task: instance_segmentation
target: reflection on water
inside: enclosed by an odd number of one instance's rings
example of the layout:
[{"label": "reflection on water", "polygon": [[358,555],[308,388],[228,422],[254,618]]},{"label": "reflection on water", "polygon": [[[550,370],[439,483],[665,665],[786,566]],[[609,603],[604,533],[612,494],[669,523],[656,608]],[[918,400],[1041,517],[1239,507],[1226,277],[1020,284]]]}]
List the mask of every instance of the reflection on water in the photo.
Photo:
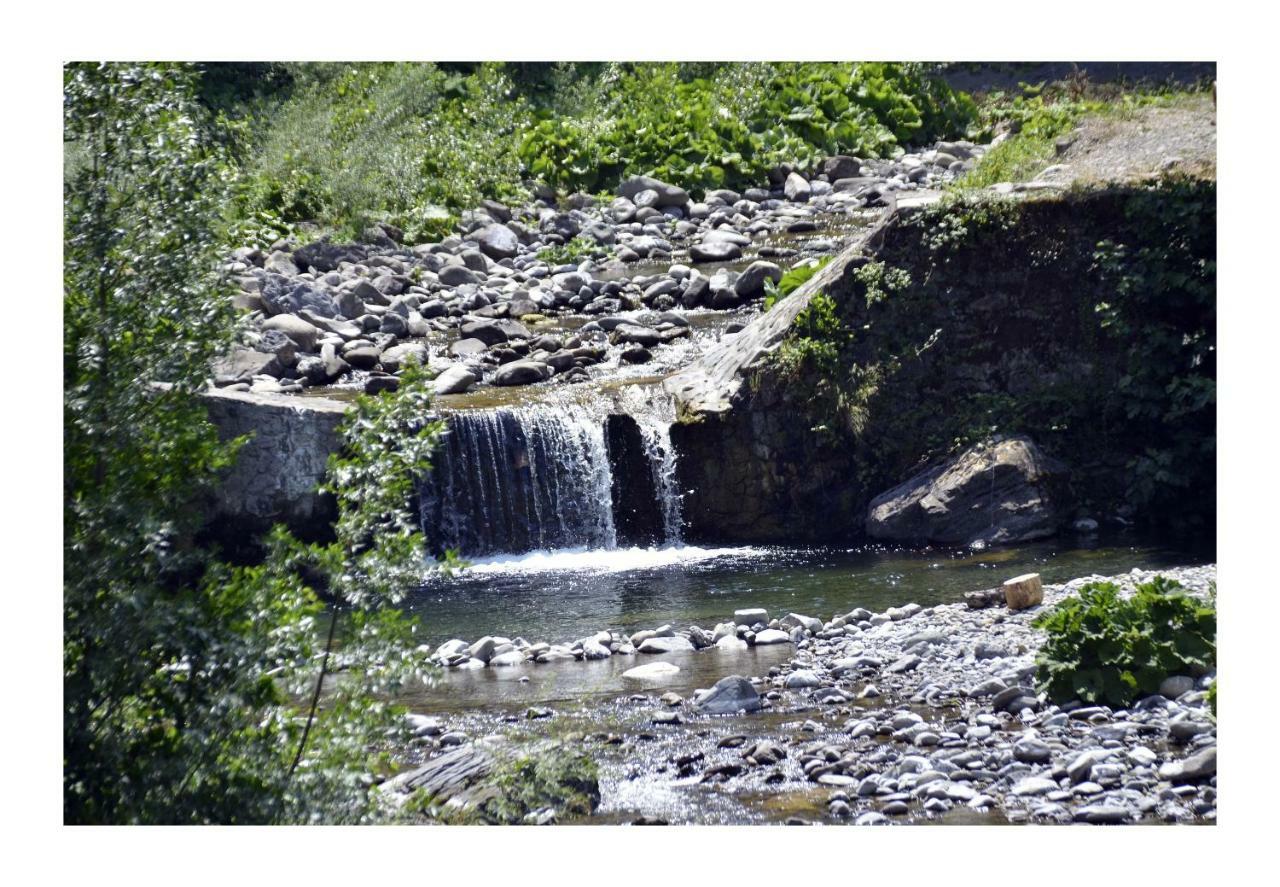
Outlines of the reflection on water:
[{"label": "reflection on water", "polygon": [[[717,648],[696,652],[676,652],[656,657],[645,653],[591,661],[564,661],[518,666],[447,671],[435,687],[408,690],[397,698],[417,711],[438,712],[496,708],[518,709],[534,703],[547,704],[600,700],[630,693],[673,690],[687,697],[693,690],[706,688],[728,674],[765,675],[771,667],[785,663],[793,653],[789,644],[730,650]],[[660,679],[638,680],[621,677],[626,670],[659,660],[679,666],[680,672]]]},{"label": "reflection on water", "polygon": [[434,579],[411,595],[407,604],[421,619],[426,640],[435,644],[454,637],[471,640],[490,634],[552,642],[569,641],[606,629],[633,631],[669,623],[679,628],[694,624],[709,628],[731,617],[734,609],[761,606],[778,615],[793,611],[826,619],[860,606],[875,611],[913,601],[925,606],[962,600],[964,592],[993,586],[1020,572],[1037,571],[1050,583],[1090,574],[1117,574],[1138,567],[1145,569],[1203,563],[1213,556],[1123,542],[1088,542],[1069,536],[1058,540],[984,552],[930,550],[918,551],[872,547],[858,549],[710,548],[683,546],[653,549],[565,550],[486,559],[472,570]]}]

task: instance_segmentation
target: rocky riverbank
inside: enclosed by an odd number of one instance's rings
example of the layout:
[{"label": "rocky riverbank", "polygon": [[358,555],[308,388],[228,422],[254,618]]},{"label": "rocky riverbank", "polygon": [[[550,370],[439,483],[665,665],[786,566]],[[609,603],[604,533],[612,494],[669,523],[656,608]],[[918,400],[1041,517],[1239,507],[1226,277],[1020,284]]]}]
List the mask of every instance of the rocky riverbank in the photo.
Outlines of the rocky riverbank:
[{"label": "rocky riverbank", "polygon": [[[249,311],[251,329],[244,346],[227,357],[216,370],[215,385],[236,390],[291,393],[342,382],[373,391],[396,388],[398,372],[410,358],[438,367],[437,394],[461,393],[476,385],[502,386],[586,380],[597,364],[647,364],[657,350],[691,335],[688,311],[728,311],[757,303],[787,265],[839,250],[841,238],[822,235],[831,220],[894,204],[896,194],[936,188],[973,166],[985,148],[957,141],[888,161],[831,156],[811,171],[779,167],[765,186],[744,191],[710,190],[695,200],[683,188],[642,176],[626,180],[608,204],[587,194],[573,194],[561,204],[550,190],[536,187],[534,203],[513,207],[491,201],[463,214],[457,234],[437,242],[404,247],[402,232],[389,225],[372,226],[359,244],[276,242],[268,249],[238,249],[225,270],[240,284],[236,303]],[[554,319],[572,317],[582,322],[558,325]]]},{"label": "rocky riverbank", "polygon": [[[924,607],[909,603],[878,613],[857,610],[828,619],[743,610],[713,629],[656,629],[625,637],[610,631],[559,646],[488,637],[471,644],[451,642],[429,653],[448,668],[538,668],[537,662],[634,654],[638,665],[623,675],[636,690],[610,704],[612,729],[573,734],[601,757],[604,808],[636,818],[701,821],[695,811],[682,814],[626,800],[637,795],[623,785],[644,780],[658,797],[712,786],[731,795],[803,798],[793,816],[797,821],[876,823],[954,818],[958,812],[1015,822],[1212,822],[1216,817],[1216,724],[1209,714],[1204,693],[1212,676],[1170,675],[1158,695],[1138,700],[1129,709],[1052,704],[1033,689],[1034,659],[1044,636],[1030,624],[1037,615],[1101,576],[1089,576],[1045,587],[1043,604],[1018,611],[986,606],[980,593],[963,603]],[[738,645],[788,644],[792,656],[761,675],[731,675],[687,698],[663,688],[680,670],[663,658],[699,647],[698,657],[717,657]],[[477,726],[468,716],[413,717],[418,756],[469,744]],[[565,707],[534,706],[515,719],[514,740],[542,725],[581,716]],[[1198,596],[1208,595],[1216,579],[1216,566],[1159,570]],[[1126,594],[1158,573],[1136,570],[1113,578]],[[387,784],[389,795],[403,797],[406,779]]]}]

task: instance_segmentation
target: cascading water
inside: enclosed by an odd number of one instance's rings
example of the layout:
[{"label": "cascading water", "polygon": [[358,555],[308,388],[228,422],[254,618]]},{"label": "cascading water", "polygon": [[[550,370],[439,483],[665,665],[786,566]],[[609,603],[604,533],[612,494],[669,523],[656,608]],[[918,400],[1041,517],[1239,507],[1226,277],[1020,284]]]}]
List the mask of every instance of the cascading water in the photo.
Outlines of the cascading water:
[{"label": "cascading water", "polygon": [[670,422],[649,417],[643,417],[637,420],[652,476],[662,522],[664,542],[669,545],[679,545],[683,540],[683,522],[681,498],[677,486],[676,459],[670,436]]},{"label": "cascading water", "polygon": [[421,492],[422,528],[434,550],[456,549],[467,555],[579,546],[609,549],[617,544],[612,509],[610,466],[601,423],[581,410],[571,408],[554,410],[523,408],[457,413],[449,418],[449,430]]}]

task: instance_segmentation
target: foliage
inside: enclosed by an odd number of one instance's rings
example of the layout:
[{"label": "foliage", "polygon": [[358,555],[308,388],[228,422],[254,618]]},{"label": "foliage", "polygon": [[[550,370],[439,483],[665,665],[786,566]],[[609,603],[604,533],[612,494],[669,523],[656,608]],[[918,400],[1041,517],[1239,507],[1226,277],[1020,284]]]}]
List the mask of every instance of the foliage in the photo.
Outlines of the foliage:
[{"label": "foliage", "polygon": [[[384,695],[418,672],[410,653],[412,628],[391,605],[423,571],[402,493],[424,467],[435,426],[399,436],[422,416],[426,383],[408,373],[400,397],[359,405],[345,433],[349,452],[333,462],[330,484],[342,510],[335,543],[305,547],[278,529],[263,564],[232,568],[198,543],[198,532],[212,485],[233,457],[237,442],[220,443],[197,395],[234,334],[231,300],[215,273],[224,241],[214,225],[227,190],[226,142],[195,98],[196,77],[187,65],[75,64],[64,71],[64,666],[64,818],[74,823],[360,821],[371,816],[366,785],[397,714]],[[327,601],[331,620],[341,618],[340,678],[313,720],[306,704],[331,657],[316,642]]]},{"label": "foliage", "polygon": [[272,210],[288,221],[315,220],[348,236],[356,235],[373,220],[389,221],[403,229],[409,242],[440,236],[450,230],[457,209],[477,205],[482,197],[509,198],[519,193],[520,165],[510,146],[528,113],[522,102],[509,99],[511,84],[498,64],[484,64],[467,77],[427,63],[366,63],[315,72],[272,112],[274,119],[248,168],[252,197],[248,206]]},{"label": "foliage", "polygon": [[771,169],[785,162],[809,169],[823,156],[842,153],[881,157],[902,146],[962,133],[975,118],[976,109],[969,97],[951,92],[942,81],[919,64],[861,64],[803,63],[695,65],[664,64],[623,65],[614,77],[606,79],[595,113],[572,117],[547,113],[522,141],[518,152],[529,172],[563,190],[602,190],[626,175],[647,174],[687,187],[746,187],[760,184]]},{"label": "foliage", "polygon": [[[1125,348],[1124,373],[1116,384],[1116,393],[1125,418],[1146,441],[1142,451],[1129,461],[1129,500],[1154,513],[1177,508],[1189,492],[1211,487],[1216,468],[1216,238],[1215,193],[1205,191],[1190,179],[1164,179],[1137,194],[1124,208],[1129,236],[1101,241],[1094,256],[1104,280],[1114,289],[1114,296],[1098,303],[1095,310],[1102,330]],[[1211,516],[1213,503],[1205,503]]]},{"label": "foliage", "polygon": [[978,116],[970,98],[950,91],[928,66],[918,64],[752,63],[597,63],[439,65],[418,63],[284,64],[261,71],[264,87],[255,86],[252,65],[204,66],[204,87],[213,105],[244,115],[254,136],[241,212],[250,217],[267,210],[289,225],[312,220],[347,237],[359,234],[372,220],[390,221],[403,229],[411,242],[446,234],[459,210],[476,206],[481,198],[511,199],[524,194],[526,176],[565,191],[611,191],[623,177],[645,172],[688,188],[757,186],[771,169],[785,163],[807,168],[829,153],[887,156],[907,145],[963,134]]},{"label": "foliage", "polygon": [[1000,182],[1022,182],[1032,179],[1052,162],[1057,153],[1056,142],[1086,117],[1119,118],[1131,117],[1140,108],[1153,105],[1171,105],[1188,99],[1193,93],[1149,89],[1115,94],[1086,82],[1082,84],[1070,82],[1053,87],[1023,85],[1022,94],[1011,97],[1000,91],[987,96],[979,112],[984,135],[1006,130],[1007,138],[986,153],[973,170],[949,186],[957,190],[981,189]]},{"label": "foliage", "polygon": [[766,292],[763,310],[768,311],[780,300],[787,297],[804,283],[811,279],[832,261],[833,256],[827,256],[819,259],[794,266],[785,273],[776,284],[772,280],[766,281],[765,288]]},{"label": "foliage", "polygon": [[1051,199],[1016,200],[960,193],[896,221],[875,258],[830,287],[844,332],[834,362],[827,348],[823,368],[799,358],[816,350],[796,328],[751,383],[757,392],[776,381],[803,416],[803,427],[833,432],[810,458],[837,463],[865,489],[886,489],[923,466],[1000,432],[1029,434],[1045,449],[1073,466],[1070,494],[1080,505],[1107,515],[1117,512],[1204,538],[1214,518],[1215,409],[1214,230],[1215,184],[1180,178],[1127,186],[1083,190]]},{"label": "foliage", "polygon": [[1173,674],[1200,674],[1216,665],[1216,612],[1212,606],[1183,591],[1179,583],[1160,576],[1137,586],[1132,598],[1122,598],[1115,583],[1092,582],[1032,623],[1049,634],[1037,657],[1038,688],[1059,704],[1073,699],[1122,707],[1142,696],[1155,694],[1164,678]]},{"label": "foliage", "polygon": [[1218,681],[1216,677],[1211,683],[1207,691],[1206,700],[1210,708],[1211,713],[1216,720],[1217,713],[1216,702]]},{"label": "foliage", "polygon": [[807,306],[795,317],[787,338],[773,354],[774,364],[784,376],[797,376],[808,369],[825,378],[837,374],[841,345],[848,335],[837,313],[835,301],[824,293],[814,293]]},{"label": "foliage", "polygon": [[987,152],[972,171],[957,181],[956,187],[967,189],[984,188],[999,182],[1021,182],[1031,179],[1049,165],[1056,152],[1055,140],[1073,127],[1082,109],[1076,104],[1045,105],[1038,95],[1024,104],[1016,103],[1012,108],[1004,109],[992,118],[1013,121],[1017,129],[1010,136]]},{"label": "foliage", "polygon": [[584,235],[578,235],[563,245],[543,247],[538,253],[538,258],[553,267],[568,264],[577,264],[584,259],[606,252],[604,248],[592,238]]}]

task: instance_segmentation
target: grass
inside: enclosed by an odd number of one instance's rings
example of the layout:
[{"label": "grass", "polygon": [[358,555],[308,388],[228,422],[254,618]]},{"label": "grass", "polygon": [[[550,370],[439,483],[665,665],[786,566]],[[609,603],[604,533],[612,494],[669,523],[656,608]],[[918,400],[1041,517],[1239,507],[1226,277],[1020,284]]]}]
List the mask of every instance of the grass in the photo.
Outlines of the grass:
[{"label": "grass", "polygon": [[1023,182],[1032,179],[1050,165],[1057,155],[1056,141],[1086,119],[1132,120],[1149,107],[1188,107],[1204,101],[1204,90],[1112,93],[1085,97],[1061,96],[1048,103],[1038,94],[1009,101],[1001,97],[994,98],[983,110],[987,124],[993,126],[1009,120],[1019,130],[984,155],[975,169],[952,184],[950,188],[960,191],[980,190],[1002,182]]}]

